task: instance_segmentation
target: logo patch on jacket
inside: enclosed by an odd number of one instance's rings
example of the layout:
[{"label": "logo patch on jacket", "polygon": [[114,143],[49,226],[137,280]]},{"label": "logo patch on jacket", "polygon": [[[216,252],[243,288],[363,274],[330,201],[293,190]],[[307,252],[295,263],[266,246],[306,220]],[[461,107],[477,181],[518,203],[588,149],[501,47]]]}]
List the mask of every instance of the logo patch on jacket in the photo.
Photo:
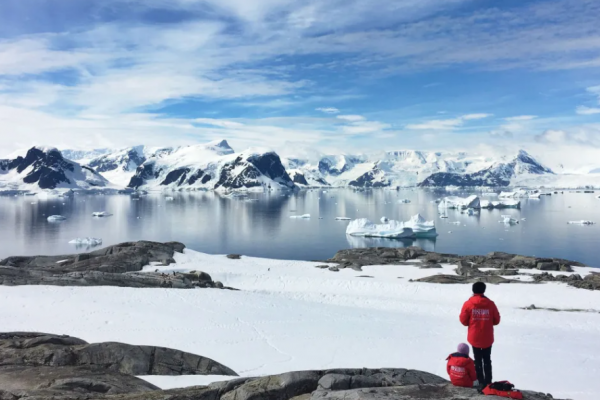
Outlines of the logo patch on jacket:
[{"label": "logo patch on jacket", "polygon": [[472,318],[475,320],[489,320],[490,318],[490,310],[488,309],[473,309],[472,312]]}]

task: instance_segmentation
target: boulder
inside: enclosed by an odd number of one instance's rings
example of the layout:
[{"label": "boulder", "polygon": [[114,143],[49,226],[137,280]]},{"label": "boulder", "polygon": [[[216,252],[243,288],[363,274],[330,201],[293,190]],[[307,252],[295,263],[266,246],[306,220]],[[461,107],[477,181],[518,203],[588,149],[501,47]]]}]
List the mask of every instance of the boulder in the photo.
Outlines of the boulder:
[{"label": "boulder", "polygon": [[241,255],[237,254],[230,254],[226,256],[228,259],[237,260],[241,259]]},{"label": "boulder", "polygon": [[517,280],[511,280],[504,278],[500,276],[495,276],[491,275],[489,276],[484,275],[480,276],[468,276],[442,275],[435,275],[415,280],[415,282],[437,283],[446,284],[464,284],[469,283],[482,282],[491,284],[514,283],[524,283]]},{"label": "boulder", "polygon": [[547,271],[558,271],[560,270],[560,266],[558,263],[550,261],[551,262],[538,262],[537,264],[537,268],[538,270]]}]

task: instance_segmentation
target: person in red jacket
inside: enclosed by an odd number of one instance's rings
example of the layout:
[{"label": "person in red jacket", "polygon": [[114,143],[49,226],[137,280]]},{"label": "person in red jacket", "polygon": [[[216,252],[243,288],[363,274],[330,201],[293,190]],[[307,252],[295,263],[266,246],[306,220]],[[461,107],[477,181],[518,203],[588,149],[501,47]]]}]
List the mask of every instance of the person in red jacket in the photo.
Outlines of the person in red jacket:
[{"label": "person in red jacket", "polygon": [[460,316],[460,321],[464,326],[468,326],[468,342],[472,345],[475,361],[475,366],[477,378],[481,389],[493,382],[492,377],[492,373],[491,352],[494,341],[494,327],[500,323],[500,315],[494,302],[489,299],[484,295],[486,288],[485,282],[478,282],[473,285],[473,295],[469,300],[464,303]]},{"label": "person in red jacket", "polygon": [[447,367],[447,371],[450,377],[451,383],[455,386],[472,388],[474,383],[477,379],[474,361],[469,356],[469,345],[462,343],[458,347],[457,352],[450,355],[447,359],[448,360]]}]

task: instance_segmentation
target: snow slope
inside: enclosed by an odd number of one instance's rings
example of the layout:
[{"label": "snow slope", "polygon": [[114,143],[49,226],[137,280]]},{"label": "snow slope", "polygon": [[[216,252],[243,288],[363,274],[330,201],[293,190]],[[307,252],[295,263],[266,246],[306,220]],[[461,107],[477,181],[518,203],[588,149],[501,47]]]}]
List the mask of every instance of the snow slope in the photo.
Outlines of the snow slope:
[{"label": "snow slope", "polygon": [[[316,263],[248,258],[238,260],[186,250],[184,254],[175,254],[177,263],[168,267],[148,266],[148,270],[202,270],[226,284],[243,290],[237,291],[204,289],[188,290],[99,287],[92,288],[31,286],[11,287],[0,286],[0,316],[4,331],[36,331],[70,334],[92,342],[113,340],[136,344],[168,346],[214,358],[247,377],[295,370],[346,367],[402,367],[419,369],[445,376],[445,359],[466,336],[466,329],[457,321],[461,306],[470,295],[470,285],[443,285],[411,282],[407,280],[437,273],[452,273],[452,267],[446,265],[440,270],[424,270],[411,266],[370,266],[359,272],[348,269],[336,272],[314,268]],[[521,310],[526,306],[569,308],[600,308],[600,293],[572,288],[560,283],[538,285],[490,285],[487,295],[497,302],[503,321],[497,328],[493,356],[495,378],[510,380],[521,388],[549,392],[560,398],[592,400],[600,393],[600,342],[600,314]],[[207,377],[148,377],[163,387],[206,383]],[[576,271],[585,274],[589,268]]]}]

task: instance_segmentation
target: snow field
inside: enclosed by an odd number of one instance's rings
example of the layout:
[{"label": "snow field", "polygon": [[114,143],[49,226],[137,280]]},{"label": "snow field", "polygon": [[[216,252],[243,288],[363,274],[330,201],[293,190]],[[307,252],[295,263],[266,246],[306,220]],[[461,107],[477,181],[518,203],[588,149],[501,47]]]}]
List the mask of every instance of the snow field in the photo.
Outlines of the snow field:
[{"label": "snow field", "polygon": [[[148,266],[147,270],[178,271],[203,270],[217,280],[242,291],[203,289],[194,290],[25,286],[19,287],[0,287],[0,316],[4,331],[37,331],[70,334],[91,342],[111,341],[172,347],[212,358],[234,369],[242,376],[273,374],[294,370],[345,367],[401,367],[425,370],[445,377],[445,359],[466,337],[466,329],[457,321],[461,306],[470,296],[470,285],[446,285],[409,282],[409,280],[440,273],[453,273],[453,266],[444,265],[442,269],[420,269],[416,266],[364,266],[362,272],[347,269],[336,272],[315,268],[316,263],[248,258],[238,260],[186,250],[184,254],[176,254],[177,263],[167,267]],[[508,379],[521,388],[552,393],[555,397],[582,400],[597,399],[600,383],[596,378],[600,370],[600,314],[521,310],[527,306],[588,309],[600,309],[600,293],[573,288],[557,283],[540,284],[488,285],[488,295],[500,308],[502,323],[497,328],[493,356],[495,380]],[[163,388],[200,384],[219,379],[211,377],[144,377]]]}]

